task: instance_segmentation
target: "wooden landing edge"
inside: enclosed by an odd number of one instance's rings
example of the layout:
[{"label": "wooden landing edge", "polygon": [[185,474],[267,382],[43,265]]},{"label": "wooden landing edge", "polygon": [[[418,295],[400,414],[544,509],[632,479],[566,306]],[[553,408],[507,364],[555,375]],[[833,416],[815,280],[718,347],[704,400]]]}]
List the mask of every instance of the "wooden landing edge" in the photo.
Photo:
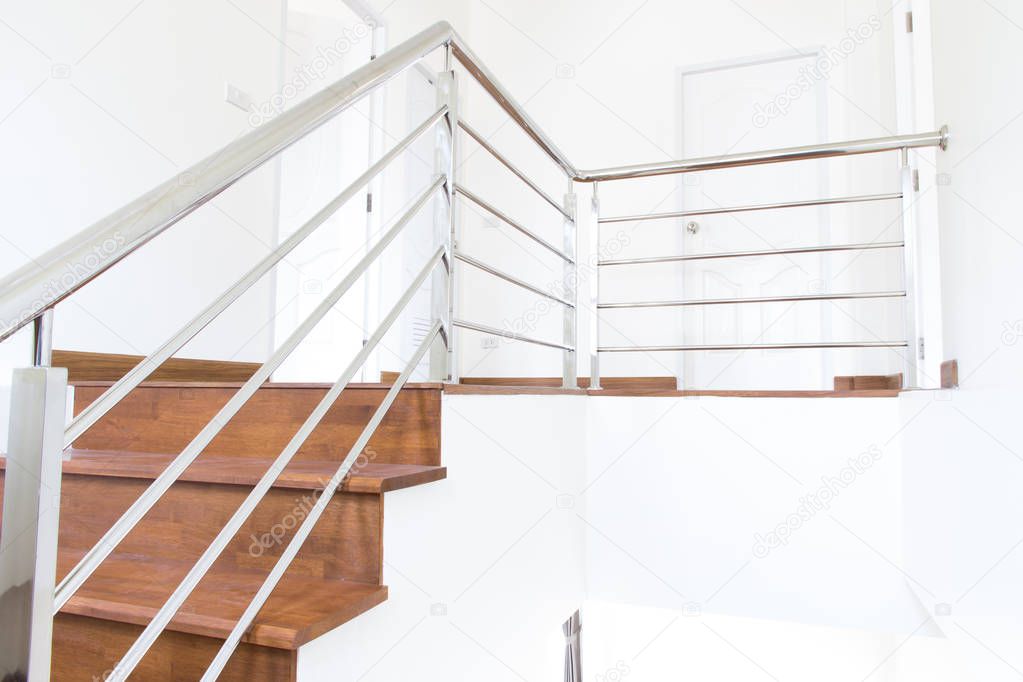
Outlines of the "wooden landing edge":
[{"label": "wooden landing edge", "polygon": [[898,396],[901,391],[892,389],[858,390],[839,391],[829,390],[681,390],[609,389],[558,389],[539,387],[520,387],[456,385],[445,385],[444,392],[455,395],[584,395],[600,397],[706,397],[747,398],[890,398]]},{"label": "wooden landing edge", "polygon": [[846,376],[834,376],[834,391],[871,390],[898,390],[904,387],[903,373],[889,375],[868,375]]},{"label": "wooden landing edge", "polygon": [[946,389],[953,389],[959,387],[959,377],[958,364],[956,358],[942,363],[940,369],[940,376],[941,388]]},{"label": "wooden landing edge", "polygon": [[[481,377],[463,378],[459,384],[444,384],[444,392],[456,395],[583,395],[613,397],[731,397],[754,398],[836,398],[859,397],[896,397],[902,384],[902,374],[876,378],[884,381],[873,381],[875,377],[855,377],[861,381],[841,386],[837,376],[834,390],[743,390],[677,389],[675,377],[602,377],[600,389],[589,389],[589,377],[579,377],[579,389],[566,389],[561,387],[562,379],[551,377]],[[380,377],[385,382],[390,378],[389,373],[383,372]]]},{"label": "wooden landing edge", "polygon": [[455,395],[587,395],[587,389],[567,389],[558,387],[501,385],[497,386],[487,385],[453,384],[444,384],[444,392]]},{"label": "wooden landing edge", "polygon": [[618,397],[689,397],[693,398],[706,397],[739,398],[893,398],[898,396],[901,391],[892,389],[888,390],[850,390],[846,391],[822,390],[686,390],[664,391],[641,391],[607,389],[603,390],[590,390],[586,393],[591,396]]}]

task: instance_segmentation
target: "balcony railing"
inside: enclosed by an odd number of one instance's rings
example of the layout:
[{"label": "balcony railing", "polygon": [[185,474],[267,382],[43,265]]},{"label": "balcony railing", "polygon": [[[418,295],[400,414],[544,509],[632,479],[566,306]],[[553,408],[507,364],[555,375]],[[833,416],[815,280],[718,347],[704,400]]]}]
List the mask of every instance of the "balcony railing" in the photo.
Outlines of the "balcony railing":
[{"label": "balcony railing", "polygon": [[[28,324],[34,327],[33,367],[14,373],[9,459],[21,466],[7,467],[6,497],[10,504],[2,520],[5,539],[26,528],[35,529],[21,551],[0,554],[0,601],[18,606],[0,614],[0,632],[29,644],[0,662],[2,672],[47,679],[53,617],[229,422],[430,201],[442,198],[444,210],[435,211],[435,247],[409,286],[129,650],[107,679],[127,678],[370,355],[428,280],[432,291],[430,328],[216,655],[202,680],[216,679],[394,401],[421,361],[428,357],[431,380],[459,381],[455,327],[561,350],[563,386],[577,387],[578,231],[573,183],[598,183],[743,166],[899,151],[905,161],[911,148],[945,146],[948,133],[941,132],[589,171],[577,170],[446,22],[434,25],[115,212],[4,279],[0,287],[0,342]],[[65,418],[67,371],[49,367],[54,310],[63,300],[338,114],[439,49],[446,63],[434,81],[438,94],[436,110],[238,281],[67,424]],[[55,588],[57,515],[39,512],[55,502],[48,491],[59,490],[61,453],[278,264],[419,139],[439,126],[435,174],[405,213],[389,227],[345,277],[297,327]],[[534,338],[458,317],[456,261],[553,302],[564,310],[562,339]],[[453,209],[459,195],[563,261],[563,291],[551,293],[458,249],[460,228]],[[605,309],[630,307],[736,305],[768,302],[881,297],[903,299],[911,321],[915,304],[915,224],[907,217],[902,241],[599,261],[600,268],[785,254],[881,249],[903,249],[906,275],[903,290],[828,295],[667,301],[597,302],[592,319]],[[563,173],[570,188],[562,201],[551,196],[459,116],[456,60]],[[472,178],[455,178],[458,130],[474,140],[557,212],[562,223],[562,244],[554,245],[472,190]],[[675,345],[614,347],[599,345],[594,324],[588,350],[592,388],[599,388],[599,354],[627,352],[906,346],[907,340],[885,342]],[[711,214],[878,201],[902,201],[908,211],[908,164],[904,163],[903,191],[883,195],[788,201],[776,204],[634,216],[599,216],[599,223],[662,219]],[[118,244],[111,255],[69,285],[58,284],[68,262],[89,262],[85,257],[104,242]],[[907,376],[912,383],[913,362],[907,362]]]}]

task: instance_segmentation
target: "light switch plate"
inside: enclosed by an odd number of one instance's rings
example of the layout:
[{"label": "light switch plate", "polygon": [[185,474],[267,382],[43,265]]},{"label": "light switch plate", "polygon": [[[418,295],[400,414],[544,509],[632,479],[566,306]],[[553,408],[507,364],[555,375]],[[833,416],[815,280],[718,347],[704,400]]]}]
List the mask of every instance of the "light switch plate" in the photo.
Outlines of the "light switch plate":
[{"label": "light switch plate", "polygon": [[225,82],[225,101],[233,105],[246,112],[250,112],[252,108],[252,99],[250,95],[231,83]]}]

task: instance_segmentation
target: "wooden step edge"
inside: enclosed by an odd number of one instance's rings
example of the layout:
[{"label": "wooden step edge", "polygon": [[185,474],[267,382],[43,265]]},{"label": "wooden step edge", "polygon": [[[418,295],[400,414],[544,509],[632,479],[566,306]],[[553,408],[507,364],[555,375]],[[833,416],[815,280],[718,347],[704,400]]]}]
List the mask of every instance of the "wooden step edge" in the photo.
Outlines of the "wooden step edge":
[{"label": "wooden step edge", "polygon": [[[350,621],[388,599],[388,586],[362,583],[323,580],[322,585],[324,602],[332,604],[334,608],[329,614],[311,619],[300,627],[287,626],[273,623],[273,614],[267,615],[265,606],[250,629],[243,637],[241,641],[255,645],[288,650],[296,650],[303,645]],[[87,586],[67,602],[59,613],[82,616],[142,626],[146,626],[158,612],[157,608],[114,599],[89,596]],[[223,640],[227,638],[235,624],[235,620],[212,614],[179,610],[167,625],[168,630]]]},{"label": "wooden step edge", "polygon": [[[116,381],[125,375],[143,360],[145,356],[54,349],[52,353],[52,366],[68,368],[69,382],[90,381]],[[184,358],[170,358],[154,371],[151,376],[154,381],[176,381],[185,382],[217,380],[222,381],[247,381],[259,368],[262,363]]]},{"label": "wooden step edge", "polygon": [[[159,453],[141,453],[68,449],[62,469],[64,474],[154,480],[167,466],[175,455]],[[343,483],[341,492],[380,494],[446,479],[447,467],[406,464],[381,464],[357,462],[352,474]],[[231,485],[254,486],[273,461],[269,459],[201,456],[179,477],[178,481]],[[274,483],[274,487],[305,490],[321,490],[337,470],[338,462],[296,462],[287,468]],[[0,470],[6,469],[6,458],[0,455]]]}]

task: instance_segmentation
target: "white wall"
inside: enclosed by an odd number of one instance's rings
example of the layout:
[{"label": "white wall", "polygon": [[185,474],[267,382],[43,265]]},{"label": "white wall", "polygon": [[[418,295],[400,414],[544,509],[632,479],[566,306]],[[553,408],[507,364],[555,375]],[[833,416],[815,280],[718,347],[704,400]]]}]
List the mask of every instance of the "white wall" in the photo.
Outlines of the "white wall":
[{"label": "white wall", "polygon": [[900,421],[897,402],[891,399],[608,398],[590,398],[587,423],[587,589],[589,598],[676,609],[694,606],[703,612],[907,634],[916,630],[925,616],[903,576],[878,555],[899,563],[902,549]]},{"label": "white wall", "polygon": [[1019,158],[1023,151],[1023,93],[1014,85],[1023,56],[1023,12],[1018,3],[995,0],[974,5],[948,0],[914,3],[922,36],[930,39],[934,57],[934,110],[921,113],[949,124],[954,136],[948,152],[938,156],[936,172],[940,218],[945,358],[959,360],[961,390],[933,395],[907,395],[902,398],[904,412],[927,409],[906,433],[905,499],[906,570],[935,594],[924,596],[933,608],[946,603],[937,619],[954,642],[971,679],[1015,679],[1023,667],[1020,620],[1023,595],[1018,579],[1023,563],[1020,487],[1023,482],[1023,442],[1020,438],[1018,378],[1023,367],[1020,337],[1022,313],[1018,295],[1023,269],[1023,241],[1018,208]]},{"label": "white wall", "polygon": [[[116,1],[85,4],[61,1],[8,5],[0,12],[0,72],[5,85],[0,96],[0,143],[6,161],[0,169],[0,193],[6,216],[0,228],[0,273],[8,273],[249,130],[248,114],[224,101],[224,82],[236,84],[258,102],[267,99],[277,87],[282,3],[278,0],[246,6],[244,13],[229,3],[153,0],[139,4]],[[267,252],[275,239],[273,168],[259,171],[149,245],[57,309],[55,348],[144,354],[154,349]],[[184,356],[247,360],[264,359],[271,343],[269,282],[262,282],[183,351]],[[27,364],[27,341],[9,342],[0,351],[0,393],[6,397],[11,368]],[[7,414],[0,415],[0,450],[4,446]]]},{"label": "white wall", "polygon": [[573,509],[559,509],[559,493],[577,490],[583,477],[578,435],[584,416],[585,402],[575,397],[547,397],[536,401],[533,396],[482,397],[445,395],[443,403],[443,464],[449,468],[447,480],[387,495],[385,506],[385,581],[390,591],[388,602],[300,649],[299,680],[424,680],[561,680],[564,644],[560,626],[583,602],[581,532]]},{"label": "white wall", "polygon": [[[960,655],[922,606],[921,595],[940,590],[930,573],[904,574],[914,558],[904,554],[903,513],[909,526],[915,512],[903,506],[902,434],[923,427],[930,411],[904,413],[894,399],[675,399],[559,396],[445,396],[443,403],[443,462],[449,469],[448,480],[387,496],[384,579],[391,592],[387,603],[302,648],[299,659],[300,679],[561,680],[562,643],[559,624],[583,604],[585,676],[600,680],[621,661],[630,669],[622,679],[661,680],[684,670],[700,679],[750,679],[750,658],[781,679],[959,680]],[[810,495],[827,505],[793,522],[811,504]]]},{"label": "white wall", "polygon": [[650,682],[667,679],[691,679],[707,681],[778,679],[786,682],[828,680],[868,680],[875,682],[952,682],[964,679],[946,640],[932,637],[916,637],[777,621],[771,621],[587,601],[583,611],[584,677],[599,682]]}]

